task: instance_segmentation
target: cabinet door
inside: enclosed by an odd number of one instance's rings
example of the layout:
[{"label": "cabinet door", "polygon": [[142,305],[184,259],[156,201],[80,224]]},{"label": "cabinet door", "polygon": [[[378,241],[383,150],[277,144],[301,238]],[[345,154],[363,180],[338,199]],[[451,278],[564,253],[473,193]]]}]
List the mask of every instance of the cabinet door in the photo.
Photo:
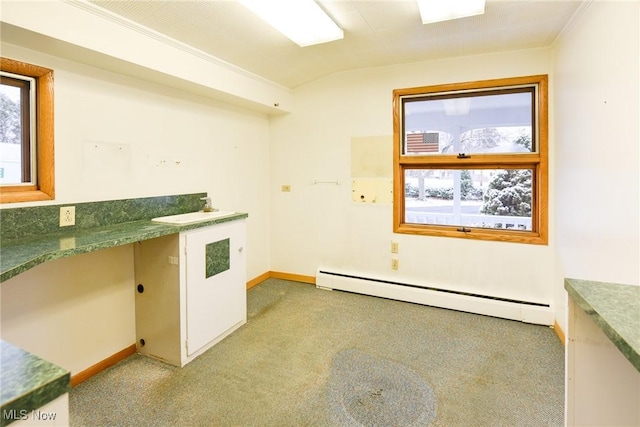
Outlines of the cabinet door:
[{"label": "cabinet door", "polygon": [[234,222],[185,233],[186,259],[186,308],[187,356],[191,355],[226,332],[238,323],[246,321],[246,311],[245,256],[244,252],[245,240],[245,222]]}]

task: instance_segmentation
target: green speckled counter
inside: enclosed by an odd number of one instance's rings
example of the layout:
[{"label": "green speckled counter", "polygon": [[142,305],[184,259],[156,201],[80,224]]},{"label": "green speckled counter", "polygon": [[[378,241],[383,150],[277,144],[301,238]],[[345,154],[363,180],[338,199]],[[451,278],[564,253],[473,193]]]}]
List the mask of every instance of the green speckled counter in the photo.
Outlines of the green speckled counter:
[{"label": "green speckled counter", "polygon": [[0,263],[0,282],[5,281],[46,261],[80,254],[154,238],[211,225],[242,219],[249,216],[245,213],[234,213],[234,214],[206,221],[184,225],[168,225],[145,220],[109,225],[100,227],[74,230],[67,232],[48,234],[6,241],[2,240]]},{"label": "green speckled counter", "polygon": [[93,202],[73,203],[61,206],[73,205],[76,209],[76,225],[68,227],[59,227],[60,205],[51,205],[0,210],[0,282],[5,281],[46,261],[140,241],[188,230],[244,218],[249,216],[245,213],[238,213],[206,221],[177,226],[152,222],[151,218],[198,211],[205,203],[201,200],[207,193],[188,194]]},{"label": "green speckled counter", "polygon": [[599,327],[636,369],[640,372],[640,286],[572,279],[567,278],[565,282],[565,288],[569,295],[582,310],[593,319]]},{"label": "green speckled counter", "polygon": [[68,371],[8,343],[0,340],[0,368],[2,385],[0,395],[2,416],[0,420],[0,427],[10,424],[21,416],[45,405],[66,393],[70,391],[70,375]]}]

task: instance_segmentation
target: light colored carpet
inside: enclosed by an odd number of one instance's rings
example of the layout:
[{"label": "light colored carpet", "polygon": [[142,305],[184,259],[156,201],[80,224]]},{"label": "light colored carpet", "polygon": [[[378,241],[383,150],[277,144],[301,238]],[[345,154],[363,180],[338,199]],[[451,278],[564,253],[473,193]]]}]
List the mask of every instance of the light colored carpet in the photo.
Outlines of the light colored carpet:
[{"label": "light colored carpet", "polygon": [[564,350],[551,328],[366,296],[317,289],[311,285],[270,279],[248,291],[248,323],[226,339],[182,369],[137,355],[131,357],[73,389],[70,395],[71,426],[380,426],[384,425],[448,427],[463,426],[562,426],[564,410]]}]

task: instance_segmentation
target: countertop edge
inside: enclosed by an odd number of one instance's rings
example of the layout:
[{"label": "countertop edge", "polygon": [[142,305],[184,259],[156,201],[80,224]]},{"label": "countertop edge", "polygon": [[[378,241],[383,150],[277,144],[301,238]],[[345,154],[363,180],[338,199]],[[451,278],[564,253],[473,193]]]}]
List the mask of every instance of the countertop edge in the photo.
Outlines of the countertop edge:
[{"label": "countertop edge", "polygon": [[[37,365],[39,370],[45,365],[44,369],[49,371],[47,379],[35,385],[32,389],[22,390],[8,397],[4,396],[0,406],[1,415],[0,420],[0,426],[6,426],[18,420],[23,416],[51,402],[61,396],[69,392],[71,388],[70,375],[69,371],[43,359],[8,342],[2,340],[3,355],[16,356],[18,366],[12,365],[8,366],[6,360],[3,361],[2,370],[16,369],[29,372],[29,364]],[[12,385],[4,383],[3,388]]]},{"label": "countertop edge", "polygon": [[640,372],[640,353],[628,341],[625,336],[621,335],[607,320],[602,314],[597,311],[587,299],[581,294],[579,290],[575,288],[572,282],[577,279],[565,278],[564,283],[564,287],[568,294],[588,316],[592,318],[596,324],[610,340],[614,344],[636,369]]},{"label": "countertop edge", "polygon": [[[59,397],[71,391],[71,386],[70,371],[65,374],[57,378],[42,386],[37,392],[26,394],[15,399],[1,404],[2,417],[0,417],[0,427],[3,427],[12,424],[17,419],[5,419],[4,416],[8,411],[16,410],[17,415],[25,412],[29,414],[53,401]],[[38,394],[35,396],[48,395],[46,398],[37,400],[34,396],[34,393]]]}]

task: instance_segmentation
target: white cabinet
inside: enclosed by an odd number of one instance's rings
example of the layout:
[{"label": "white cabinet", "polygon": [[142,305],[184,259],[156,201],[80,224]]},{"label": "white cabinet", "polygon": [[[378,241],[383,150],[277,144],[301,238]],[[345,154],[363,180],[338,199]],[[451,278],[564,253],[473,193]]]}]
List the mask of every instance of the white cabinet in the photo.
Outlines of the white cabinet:
[{"label": "white cabinet", "polygon": [[144,241],[135,244],[136,310],[136,335],[138,351],[142,354],[159,359],[177,366],[183,366],[246,323],[246,233],[244,220],[237,220]]}]

